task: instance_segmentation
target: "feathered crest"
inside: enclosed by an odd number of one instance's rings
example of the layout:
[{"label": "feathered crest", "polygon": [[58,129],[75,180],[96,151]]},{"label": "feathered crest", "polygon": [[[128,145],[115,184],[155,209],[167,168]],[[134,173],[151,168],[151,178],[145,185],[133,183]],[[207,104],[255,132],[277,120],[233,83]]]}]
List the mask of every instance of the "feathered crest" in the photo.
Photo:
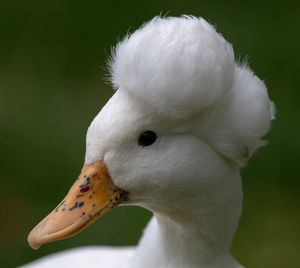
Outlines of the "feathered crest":
[{"label": "feathered crest", "polygon": [[111,82],[114,88],[134,95],[150,104],[158,113],[175,120],[187,120],[195,115],[199,115],[199,125],[196,135],[206,140],[221,154],[235,162],[241,164],[259,147],[264,144],[259,139],[268,132],[270,121],[274,116],[274,106],[269,99],[265,85],[246,65],[235,62],[232,46],[216,31],[214,27],[202,18],[198,18],[191,16],[183,16],[179,18],[171,17],[162,18],[157,16],[130,35],[128,35],[112,49],[112,55],[108,61],[108,66],[111,76]]}]

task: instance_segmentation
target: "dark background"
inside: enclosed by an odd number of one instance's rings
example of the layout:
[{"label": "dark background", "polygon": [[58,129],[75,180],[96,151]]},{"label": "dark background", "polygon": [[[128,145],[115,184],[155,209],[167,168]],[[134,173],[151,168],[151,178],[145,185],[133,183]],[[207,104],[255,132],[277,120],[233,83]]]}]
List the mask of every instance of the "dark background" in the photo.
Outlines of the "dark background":
[{"label": "dark background", "polygon": [[300,149],[299,98],[299,44],[300,34],[299,5],[289,1],[237,1],[181,1],[177,0],[157,1],[73,1],[1,0],[0,5],[0,173],[1,184],[0,205],[0,253],[1,267],[13,267],[53,252],[77,246],[102,244],[113,245],[135,244],[151,214],[141,208],[129,207],[117,208],[105,215],[88,229],[73,238],[45,245],[38,251],[31,250],[26,241],[27,234],[39,221],[53,209],[64,196],[79,173],[84,159],[86,130],[94,116],[113,93],[109,86],[103,82],[105,61],[110,52],[110,48],[128,32],[136,29],[144,22],[158,14],[177,16],[183,14],[202,16],[217,26],[217,30],[233,44],[237,59],[248,58],[250,66],[260,78],[264,79],[271,97],[277,105],[277,119],[273,122],[271,134],[266,135],[270,145],[259,150],[242,171],[245,198],[243,216],[233,244],[232,253],[246,267],[265,268],[300,267],[299,154]]}]

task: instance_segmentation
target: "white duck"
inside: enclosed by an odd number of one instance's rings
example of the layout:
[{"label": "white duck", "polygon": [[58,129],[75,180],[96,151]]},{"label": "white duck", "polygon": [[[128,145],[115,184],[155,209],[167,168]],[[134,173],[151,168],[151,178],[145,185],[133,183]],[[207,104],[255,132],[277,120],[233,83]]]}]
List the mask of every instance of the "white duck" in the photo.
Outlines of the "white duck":
[{"label": "white duck", "polygon": [[137,205],[152,211],[154,215],[144,232],[138,246],[125,248],[91,247],[72,250],[53,255],[31,263],[26,267],[111,267],[150,268],[221,268],[241,267],[230,254],[231,242],[241,214],[242,188],[239,170],[256,149],[264,144],[260,139],[269,129],[273,113],[273,107],[264,84],[247,66],[236,63],[231,45],[204,19],[187,16],[177,18],[171,17],[165,18],[155,17],[117,45],[110,62],[111,81],[117,91],[93,121],[87,132],[87,146],[84,166],[81,174],[62,203],[30,232],[28,240],[32,248],[38,248],[41,244],[60,239],[76,234],[109,209],[117,205]]}]

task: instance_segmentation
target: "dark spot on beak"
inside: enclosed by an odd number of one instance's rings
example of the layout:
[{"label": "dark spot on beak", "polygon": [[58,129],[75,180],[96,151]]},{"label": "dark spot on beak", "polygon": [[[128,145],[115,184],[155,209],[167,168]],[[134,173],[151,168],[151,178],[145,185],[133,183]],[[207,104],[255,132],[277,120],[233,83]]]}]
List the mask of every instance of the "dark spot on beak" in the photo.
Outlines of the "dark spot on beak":
[{"label": "dark spot on beak", "polygon": [[72,207],[68,210],[70,211],[78,207],[78,202],[75,202],[73,206],[74,207]]}]

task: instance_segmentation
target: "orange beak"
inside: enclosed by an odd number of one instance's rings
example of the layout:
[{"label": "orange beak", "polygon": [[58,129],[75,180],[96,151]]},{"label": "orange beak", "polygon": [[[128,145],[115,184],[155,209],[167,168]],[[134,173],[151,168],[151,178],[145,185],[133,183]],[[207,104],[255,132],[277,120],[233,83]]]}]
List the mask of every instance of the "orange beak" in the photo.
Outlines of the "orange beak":
[{"label": "orange beak", "polygon": [[96,220],[100,216],[112,208],[128,200],[128,193],[120,189],[113,184],[103,160],[100,160],[89,165],[85,163],[83,167],[80,175],[71,188],[63,201],[46,217],[31,231],[28,237],[28,244],[34,249],[38,249],[42,244],[66,238],[75,235],[84,229]]}]

